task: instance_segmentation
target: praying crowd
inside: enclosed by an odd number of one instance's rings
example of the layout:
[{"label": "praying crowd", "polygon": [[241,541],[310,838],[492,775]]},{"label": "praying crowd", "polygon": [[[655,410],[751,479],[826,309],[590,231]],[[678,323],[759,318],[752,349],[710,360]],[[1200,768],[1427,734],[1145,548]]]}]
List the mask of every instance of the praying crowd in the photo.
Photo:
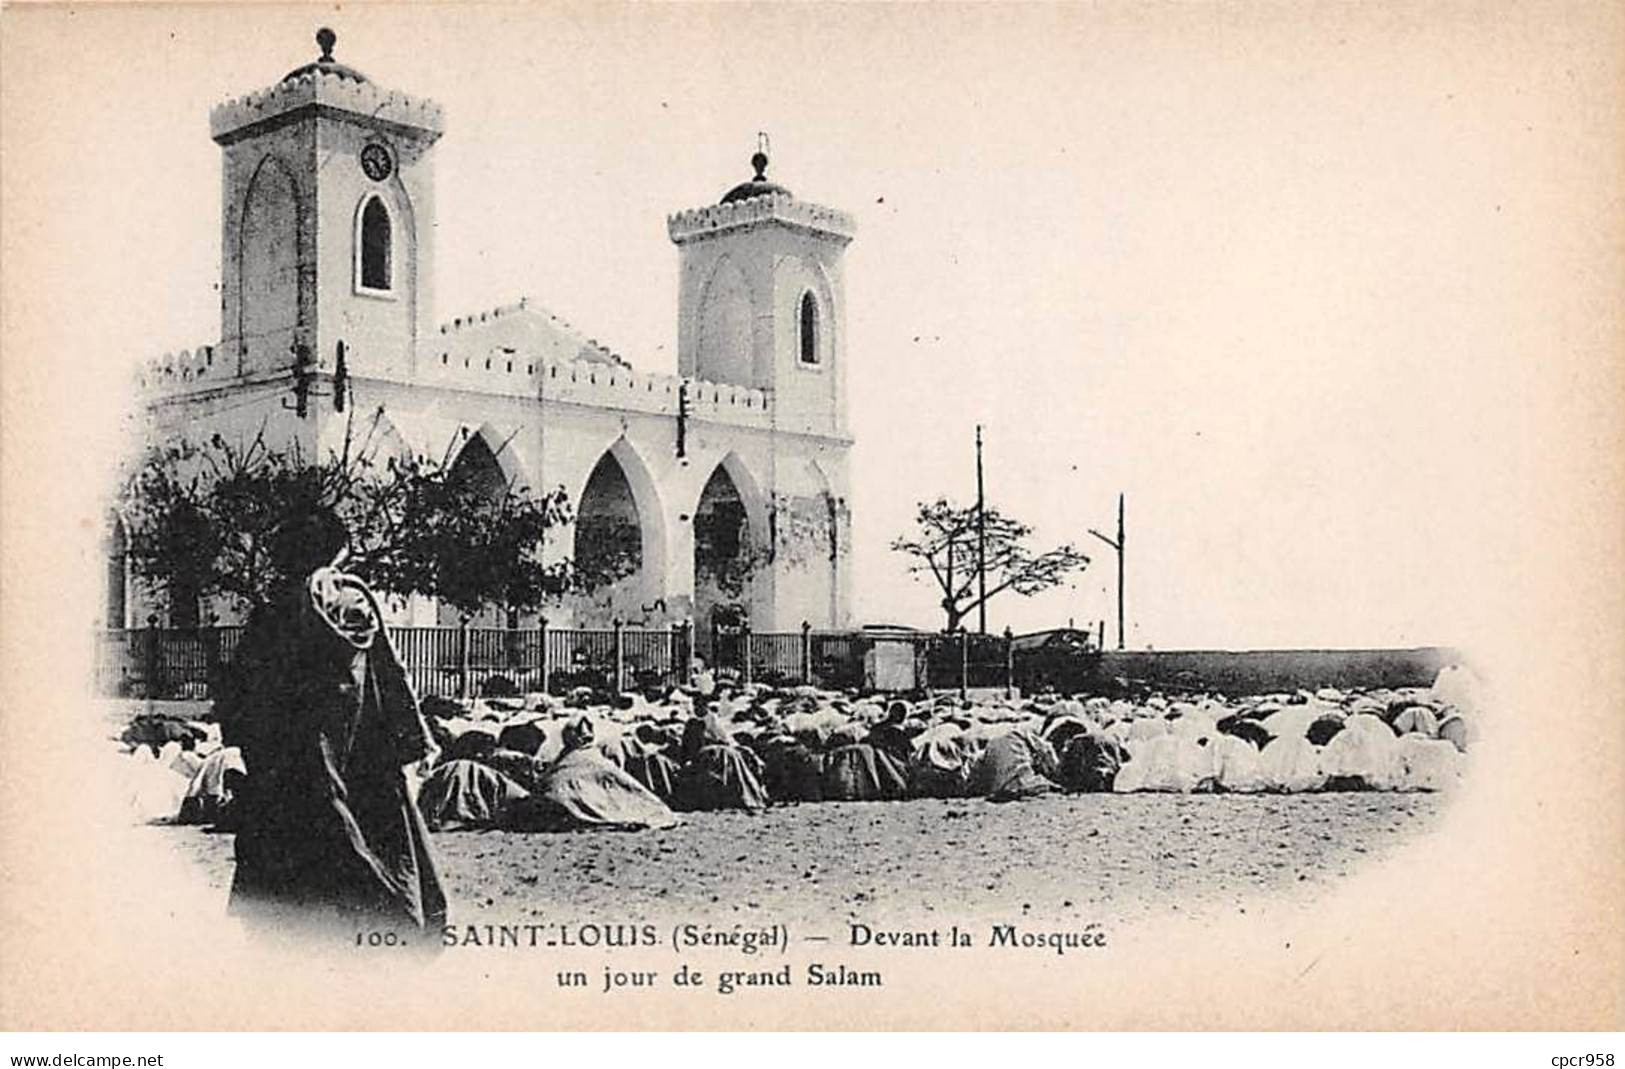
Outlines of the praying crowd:
[{"label": "praying crowd", "polygon": [[[1267,792],[1444,790],[1456,783],[1480,725],[1476,683],[1465,669],[1449,668],[1432,687],[1348,692],[1329,689],[1243,698],[1149,695],[1140,700],[1051,696],[993,701],[936,696],[904,700],[721,682],[702,672],[697,685],[661,693],[606,696],[583,688],[564,696],[537,695],[457,701],[430,697],[420,704],[435,749],[407,773],[418,809],[430,829],[479,828],[542,831],[588,828],[660,828],[678,824],[683,812],[725,809],[760,810],[774,804],[974,797],[1003,802],[1057,792]],[[143,713],[122,732],[130,800],[141,819],[231,825],[233,797],[253,774],[237,747],[223,745],[217,725]]]}]

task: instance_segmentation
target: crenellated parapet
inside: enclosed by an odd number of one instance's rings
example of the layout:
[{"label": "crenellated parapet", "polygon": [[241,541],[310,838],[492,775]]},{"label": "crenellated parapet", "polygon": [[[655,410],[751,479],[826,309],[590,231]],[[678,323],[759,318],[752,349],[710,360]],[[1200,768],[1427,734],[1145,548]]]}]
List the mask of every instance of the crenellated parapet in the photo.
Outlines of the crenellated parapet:
[{"label": "crenellated parapet", "polygon": [[489,349],[512,351],[539,351],[542,359],[575,359],[630,368],[632,364],[596,339],[589,337],[556,314],[530,303],[527,297],[517,302],[457,317],[439,327],[442,350],[460,356]]},{"label": "crenellated parapet", "polygon": [[[518,397],[547,404],[571,404],[610,410],[676,416],[685,380],[675,375],[641,372],[624,365],[578,360],[539,360],[518,352],[499,352],[455,358],[445,350],[420,366],[418,381],[424,385]],[[687,404],[690,417],[738,425],[766,427],[773,422],[769,395],[766,391],[689,379],[687,386]]]},{"label": "crenellated parapet", "polygon": [[212,345],[201,345],[194,349],[165,354],[147,361],[137,371],[137,385],[144,392],[155,395],[184,393],[225,384],[232,377],[223,364],[217,366],[218,347]]},{"label": "crenellated parapet", "polygon": [[[499,305],[493,308],[460,316],[440,325],[439,334],[454,334],[473,327],[524,311],[530,307],[528,298],[522,297],[519,301],[505,305]],[[562,323],[558,318],[550,313],[546,313],[550,319]]]},{"label": "crenellated parapet", "polygon": [[844,244],[852,239],[856,232],[856,221],[848,213],[800,200],[786,193],[773,193],[682,211],[668,216],[667,222],[669,238],[679,245],[736,229],[771,222],[836,238]]},{"label": "crenellated parapet", "polygon": [[334,69],[312,66],[266,89],[226,101],[213,108],[210,115],[211,134],[216,143],[227,144],[243,137],[260,125],[310,108],[348,112],[401,126],[433,141],[444,131],[444,111],[438,102],[386,89]]}]

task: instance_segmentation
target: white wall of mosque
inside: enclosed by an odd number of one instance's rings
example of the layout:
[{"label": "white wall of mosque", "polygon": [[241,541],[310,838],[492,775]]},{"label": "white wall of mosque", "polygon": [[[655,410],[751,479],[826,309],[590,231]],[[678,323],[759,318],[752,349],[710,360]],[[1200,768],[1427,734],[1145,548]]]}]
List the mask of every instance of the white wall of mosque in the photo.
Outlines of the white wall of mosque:
[{"label": "white wall of mosque", "polygon": [[[250,404],[235,390],[175,399],[151,409],[158,438],[204,441],[217,432],[229,441],[245,443],[263,430],[274,448],[296,442],[306,456],[323,457],[340,451],[346,439],[377,454],[408,452],[451,463],[473,443],[493,453],[505,479],[535,492],[563,488],[574,509],[596,501],[586,491],[599,464],[614,464],[630,499],[614,506],[635,520],[639,534],[638,570],[603,588],[574,593],[542,610],[558,626],[606,626],[615,619],[650,628],[686,619],[708,627],[710,611],[720,604],[741,604],[756,629],[795,630],[804,620],[816,627],[845,627],[850,599],[844,530],[847,441],[779,432],[770,426],[738,425],[700,417],[687,421],[683,456],[677,456],[677,419],[665,413],[441,389],[385,380],[354,379],[351,406],[345,415],[333,411],[330,379],[316,382],[309,415],[303,420],[287,408],[288,390],[268,387]],[[707,482],[721,468],[743,504],[754,569],[742,593],[705,584],[706,561],[696,559],[695,521]],[[579,549],[573,522],[552,534],[542,550],[549,561],[573,558]],[[399,623],[453,623],[456,615],[425,608],[421,600],[398,606]],[[224,619],[232,618],[225,605],[213,607]]]}]

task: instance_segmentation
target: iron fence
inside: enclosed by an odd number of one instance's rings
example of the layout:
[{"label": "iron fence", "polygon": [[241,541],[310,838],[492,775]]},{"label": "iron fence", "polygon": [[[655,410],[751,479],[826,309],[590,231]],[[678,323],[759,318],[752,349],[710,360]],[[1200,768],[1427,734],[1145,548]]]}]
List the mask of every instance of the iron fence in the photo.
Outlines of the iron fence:
[{"label": "iron fence", "polygon": [[[561,694],[579,686],[612,691],[671,686],[687,682],[695,648],[692,626],[679,625],[666,629],[569,629],[544,626],[536,628],[389,627],[390,637],[419,697],[499,696],[541,691]],[[783,686],[808,683],[829,689],[1011,689],[1016,663],[1010,636],[900,632],[816,631],[806,626],[792,632],[754,632],[747,628],[717,628],[712,634],[713,665],[751,681]],[[148,628],[98,632],[94,670],[99,692],[111,696],[205,699],[215,696],[243,634],[241,625],[192,629]],[[884,647],[894,667],[900,656],[905,672],[878,679],[875,660]]]},{"label": "iron fence", "polygon": [[145,696],[152,694],[178,698],[207,698],[218,685],[219,674],[230,661],[244,628],[239,625],[194,629],[156,628],[99,631],[95,654],[95,669],[100,692],[114,696]]},{"label": "iron fence", "polygon": [[[504,695],[537,691],[563,693],[578,686],[617,690],[638,687],[674,685],[686,681],[692,640],[687,627],[653,630],[633,629],[493,628],[441,627],[389,627],[390,637],[418,696]],[[96,634],[94,668],[97,691],[106,696],[199,700],[215,697],[245,629],[239,625],[191,629],[147,628],[101,631]]]},{"label": "iron fence", "polygon": [[965,632],[922,636],[924,668],[928,687],[971,689],[1004,688],[1010,685],[1010,637],[1005,635],[987,635]]},{"label": "iron fence", "polygon": [[[1013,637],[1008,631],[1001,635],[983,635],[960,632],[949,634],[916,632],[816,631],[805,625],[800,632],[755,632],[747,628],[716,628],[712,642],[716,667],[737,672],[746,681],[781,685],[808,683],[828,689],[960,690],[995,689],[1012,692],[1014,680]],[[899,674],[894,670],[882,681],[871,656],[883,647],[890,649],[894,662],[900,653],[906,670]]]},{"label": "iron fence", "polygon": [[860,689],[866,684],[865,657],[868,648],[859,632],[822,632],[814,631],[809,633],[809,656],[812,678],[818,685],[832,689]]},{"label": "iron fence", "polygon": [[781,633],[766,632],[749,634],[749,639],[754,681],[778,685],[810,682],[809,668],[804,659],[804,636],[800,633]]}]

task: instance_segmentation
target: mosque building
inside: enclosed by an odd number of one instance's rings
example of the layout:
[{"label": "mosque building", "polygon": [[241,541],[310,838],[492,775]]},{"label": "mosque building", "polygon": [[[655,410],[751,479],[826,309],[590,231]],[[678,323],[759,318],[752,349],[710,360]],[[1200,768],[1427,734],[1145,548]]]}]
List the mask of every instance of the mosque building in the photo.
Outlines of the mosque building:
[{"label": "mosque building", "polygon": [[[268,442],[317,457],[364,438],[372,449],[450,460],[467,478],[542,491],[563,487],[576,515],[543,546],[546,557],[602,565],[603,582],[546,610],[551,623],[592,628],[618,620],[647,628],[691,619],[702,636],[718,618],[747,618],[758,631],[845,627],[850,622],[849,455],[843,254],[855,231],[849,214],[801,200],[767,177],[768,157],[753,156],[754,175],[710,204],[670,214],[665,225],[680,259],[676,376],[644,372],[527,299],[436,324],[434,302],[434,160],[446,124],[439,104],[385,88],[333,57],[334,34],[320,32],[321,55],[268,88],[214,107],[210,130],[223,155],[220,341],[154,361],[141,374],[147,433],[159,441],[251,436],[264,426]],[[117,563],[110,566],[109,627],[141,623]],[[449,609],[417,597],[398,606],[398,624],[451,623]],[[196,621],[196,606],[171,604],[164,622],[184,627]]]}]

